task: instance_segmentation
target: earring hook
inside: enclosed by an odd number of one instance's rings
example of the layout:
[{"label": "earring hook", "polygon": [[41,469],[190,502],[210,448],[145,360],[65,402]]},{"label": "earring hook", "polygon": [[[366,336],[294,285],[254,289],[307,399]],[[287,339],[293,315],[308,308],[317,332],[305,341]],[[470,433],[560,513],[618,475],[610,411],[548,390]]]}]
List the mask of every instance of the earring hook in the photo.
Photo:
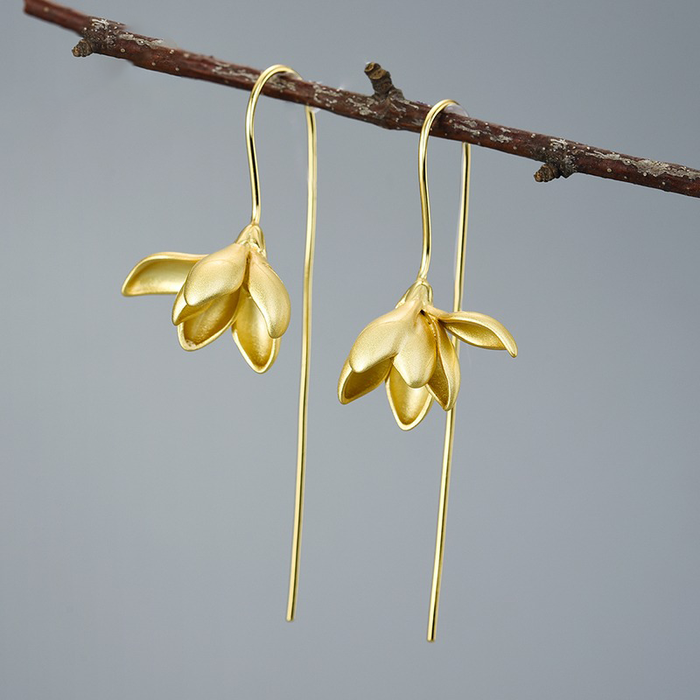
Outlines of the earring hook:
[{"label": "earring hook", "polygon": [[[315,114],[310,107],[305,107],[307,126],[308,179],[307,184],[307,218],[303,286],[302,337],[300,386],[298,410],[297,466],[296,471],[295,506],[287,610],[286,620],[290,622],[294,620],[297,604],[306,466],[311,327],[311,307],[316,218],[317,166],[317,143]],[[263,71],[254,85],[247,106],[245,120],[245,132],[251,185],[252,203],[251,224],[259,225],[261,210],[260,184],[254,133],[254,116],[259,97],[268,80],[279,73],[290,73],[298,78],[302,78],[294,69],[277,63]]]},{"label": "earring hook", "polygon": [[[419,144],[419,185],[421,206],[423,241],[422,258],[417,280],[426,280],[430,264],[432,239],[431,215],[429,197],[427,169],[427,152],[428,140],[431,128],[435,120],[443,110],[451,106],[462,106],[454,100],[446,99],[435,104],[428,112],[421,129]],[[469,156],[470,152],[469,145],[465,142],[463,146],[462,173],[462,188],[468,187]],[[460,231],[466,214],[462,205],[460,213]],[[463,226],[466,232],[466,221]]]},{"label": "earring hook", "polygon": [[[447,412],[446,416],[435,550],[430,599],[427,639],[431,642],[435,641],[443,564],[448,499],[454,440],[455,406]],[[434,121],[443,110],[452,105],[460,106],[455,100],[442,100],[434,105],[429,111],[421,129],[419,145],[419,179],[423,232],[423,254],[418,277],[418,281],[426,281],[430,263],[432,234],[427,172],[427,147],[430,130]],[[460,312],[462,304],[463,295],[471,166],[471,145],[463,141],[462,148],[462,162],[461,195],[457,245],[455,257],[455,273],[453,293],[453,312]],[[455,337],[451,340],[458,358],[460,345]]]},{"label": "earring hook", "polygon": [[[265,85],[274,76],[281,73],[290,73],[301,80],[300,74],[290,67],[280,64],[276,64],[263,71],[258,78],[251,92],[246,110],[245,121],[245,134],[251,185],[252,203],[251,224],[260,224],[261,208],[261,200],[259,174],[254,132],[254,118],[258,100]],[[311,138],[311,128],[315,129],[315,116],[310,108],[306,107],[307,120],[309,124],[309,138]]]}]

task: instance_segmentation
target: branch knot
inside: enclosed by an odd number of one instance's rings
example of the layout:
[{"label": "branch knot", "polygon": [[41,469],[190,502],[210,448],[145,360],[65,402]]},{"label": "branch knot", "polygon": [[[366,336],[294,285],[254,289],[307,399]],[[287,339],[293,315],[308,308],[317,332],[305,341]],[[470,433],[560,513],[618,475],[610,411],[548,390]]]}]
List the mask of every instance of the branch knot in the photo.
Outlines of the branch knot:
[{"label": "branch knot", "polygon": [[394,86],[390,72],[383,68],[377,63],[371,62],[366,65],[364,71],[372,85],[374,93],[373,97],[378,100],[382,101],[395,98],[404,99],[402,91]]}]

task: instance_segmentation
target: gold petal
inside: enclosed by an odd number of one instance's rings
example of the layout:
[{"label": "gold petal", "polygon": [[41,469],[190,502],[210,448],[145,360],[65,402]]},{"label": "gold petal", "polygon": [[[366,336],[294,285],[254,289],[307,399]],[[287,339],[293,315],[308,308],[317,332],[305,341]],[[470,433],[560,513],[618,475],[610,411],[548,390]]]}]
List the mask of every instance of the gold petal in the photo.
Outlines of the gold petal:
[{"label": "gold petal", "polygon": [[232,330],[233,337],[243,356],[253,370],[259,373],[263,373],[271,367],[275,360],[279,350],[280,338],[270,338],[265,320],[257,306],[245,289],[242,289],[238,310]]},{"label": "gold petal", "polygon": [[267,330],[270,337],[277,338],[283,335],[289,324],[291,312],[290,298],[284,285],[272,268],[258,252],[252,250],[250,258],[248,281],[247,285],[250,295],[260,311],[267,325]]},{"label": "gold petal", "polygon": [[420,423],[432,405],[433,398],[426,387],[412,388],[406,384],[396,369],[392,368],[389,374],[386,384],[387,395],[392,412],[401,430],[410,430]]},{"label": "gold petal", "polygon": [[204,258],[192,268],[184,284],[184,291],[185,299],[190,306],[198,306],[213,301],[215,298],[234,293],[241,285],[245,276],[247,259],[250,247],[235,243]]},{"label": "gold petal", "polygon": [[517,345],[509,331],[497,320],[481,313],[460,311],[453,313],[440,313],[438,318],[447,330],[460,339],[470,344],[487,349],[507,350],[514,358],[517,354]]},{"label": "gold petal", "polygon": [[368,370],[362,373],[357,373],[352,369],[348,360],[346,360],[341,372],[338,385],[338,398],[342,404],[346,404],[372,391],[386,379],[391,367],[391,360],[390,358],[373,366]]},{"label": "gold petal", "polygon": [[185,301],[183,289],[181,288],[176,295],[172,312],[172,322],[176,326],[188,319],[203,311],[207,304],[202,305],[195,307],[187,305],[186,301]]},{"label": "gold petal", "polygon": [[182,321],[177,327],[180,344],[186,351],[194,351],[212,342],[231,326],[235,317],[238,304],[239,292],[235,292],[215,300],[201,308],[198,312]]},{"label": "gold petal", "polygon": [[188,274],[194,265],[206,256],[172,252],[164,252],[151,255],[143,259],[135,265],[128,275],[121,289],[122,295],[131,296],[151,294],[175,294],[181,289]]},{"label": "gold petal", "polygon": [[401,375],[406,383],[413,388],[424,386],[430,379],[434,372],[436,363],[436,338],[425,315],[418,314],[412,327],[404,327],[405,337],[400,350],[394,359],[394,367]]},{"label": "gold petal", "polygon": [[428,389],[444,410],[448,411],[453,408],[459,391],[461,378],[459,360],[452,342],[447,333],[437,319],[430,317],[432,327],[437,339],[437,353],[435,370],[427,385]]},{"label": "gold petal", "polygon": [[401,349],[411,331],[415,314],[418,312],[419,306],[416,302],[407,302],[397,307],[390,312],[377,318],[364,328],[356,340],[349,354],[348,361],[355,372],[364,373],[373,366],[395,356]]}]

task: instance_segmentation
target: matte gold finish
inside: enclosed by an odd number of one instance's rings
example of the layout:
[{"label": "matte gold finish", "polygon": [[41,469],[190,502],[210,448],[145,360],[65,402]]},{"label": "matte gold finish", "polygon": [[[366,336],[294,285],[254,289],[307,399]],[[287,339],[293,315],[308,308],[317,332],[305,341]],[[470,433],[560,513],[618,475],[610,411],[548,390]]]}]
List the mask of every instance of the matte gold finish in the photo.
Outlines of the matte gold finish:
[{"label": "matte gold finish", "polygon": [[447,334],[476,346],[489,349],[507,350],[514,358],[517,354],[517,345],[505,327],[493,318],[479,313],[458,311],[450,313],[436,309],[432,304],[432,289],[425,279],[419,277],[392,311],[374,320],[360,333],[341,371],[338,388],[339,399],[344,405],[368,393],[386,380],[390,406],[400,428],[406,431],[416,426],[427,413],[434,398],[448,412],[454,405],[459,391],[460,375],[458,355]]},{"label": "matte gold finish", "polygon": [[[262,72],[252,89],[246,110],[245,131],[252,197],[251,221],[242,231],[234,243],[210,255],[194,255],[179,253],[159,253],[144,258],[131,271],[123,284],[122,293],[126,296],[150,294],[176,294],[171,317],[183,349],[193,351],[205,347],[230,328],[235,342],[249,366],[258,373],[266,372],[276,360],[282,336],[288,328],[291,312],[290,299],[285,287],[268,262],[264,235],[260,226],[261,206],[260,187],[254,135],[254,119],[257,102],[266,82],[276,74],[291,73],[299,79],[298,73],[287,66],[275,65]],[[307,216],[303,290],[301,372],[299,402],[295,507],[287,618],[291,622],[296,614],[305,478],[311,327],[311,300],[316,221],[317,175],[317,144],[315,116],[311,108],[306,107],[308,151]]]},{"label": "matte gold finish", "polygon": [[384,382],[391,410],[400,428],[408,431],[420,423],[435,400],[447,412],[436,543],[429,612],[428,641],[435,639],[443,559],[448,495],[454,435],[454,408],[460,385],[459,348],[458,340],[487,349],[505,350],[514,358],[517,354],[517,346],[512,336],[500,322],[484,314],[461,311],[469,197],[470,145],[463,143],[462,192],[454,289],[453,312],[445,312],[432,305],[433,290],[427,280],[430,263],[432,238],[430,207],[427,176],[427,143],[432,124],[442,110],[457,103],[451,100],[443,100],[432,107],[425,119],[419,140],[419,184],[422,217],[423,245],[421,262],[416,280],[400,300],[394,310],[374,320],[359,335],[342,369],[338,386],[338,395],[341,403],[348,403],[368,393]]}]

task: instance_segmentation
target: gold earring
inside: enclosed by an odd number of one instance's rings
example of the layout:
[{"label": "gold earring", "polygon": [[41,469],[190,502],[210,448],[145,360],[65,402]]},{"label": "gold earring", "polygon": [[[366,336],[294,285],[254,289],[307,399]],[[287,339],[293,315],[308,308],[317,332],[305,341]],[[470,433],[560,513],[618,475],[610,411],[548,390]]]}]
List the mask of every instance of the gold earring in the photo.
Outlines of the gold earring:
[{"label": "gold earring", "polygon": [[[149,294],[176,294],[172,315],[182,349],[193,351],[208,345],[230,328],[235,342],[249,365],[258,373],[266,372],[276,360],[281,338],[290,322],[290,300],[284,285],[268,263],[264,236],[260,226],[261,204],[258,168],[254,136],[254,118],[257,101],[267,80],[280,73],[290,73],[300,79],[298,72],[284,65],[274,65],[262,72],[253,87],[246,110],[245,133],[252,194],[252,211],[250,223],[243,229],[234,243],[210,255],[196,255],[168,252],[151,255],[143,259],[131,270],[122,287],[122,294],[129,296]],[[315,116],[311,108],[306,107],[308,154],[307,216],[303,292],[301,377],[300,383],[294,525],[287,611],[287,621],[293,621],[296,612],[305,480],[311,325],[311,299],[316,220],[317,178],[317,149]]]},{"label": "gold earring", "polygon": [[455,403],[460,385],[459,346],[457,339],[482,348],[508,351],[514,358],[517,354],[517,346],[512,336],[499,321],[479,313],[461,311],[463,288],[470,178],[470,145],[463,142],[462,173],[462,191],[455,272],[453,312],[445,312],[432,306],[433,291],[427,280],[431,251],[431,221],[427,177],[427,143],[432,124],[441,111],[457,102],[445,99],[430,108],[421,129],[419,145],[419,184],[422,216],[423,248],[421,264],[416,280],[399,301],[394,310],[374,320],[358,336],[342,369],[338,387],[339,401],[346,404],[370,392],[384,382],[390,406],[400,429],[407,430],[414,428],[426,415],[434,400],[447,412],[434,563],[432,579],[427,640],[435,640],[443,559],[446,518],[454,433]]}]

